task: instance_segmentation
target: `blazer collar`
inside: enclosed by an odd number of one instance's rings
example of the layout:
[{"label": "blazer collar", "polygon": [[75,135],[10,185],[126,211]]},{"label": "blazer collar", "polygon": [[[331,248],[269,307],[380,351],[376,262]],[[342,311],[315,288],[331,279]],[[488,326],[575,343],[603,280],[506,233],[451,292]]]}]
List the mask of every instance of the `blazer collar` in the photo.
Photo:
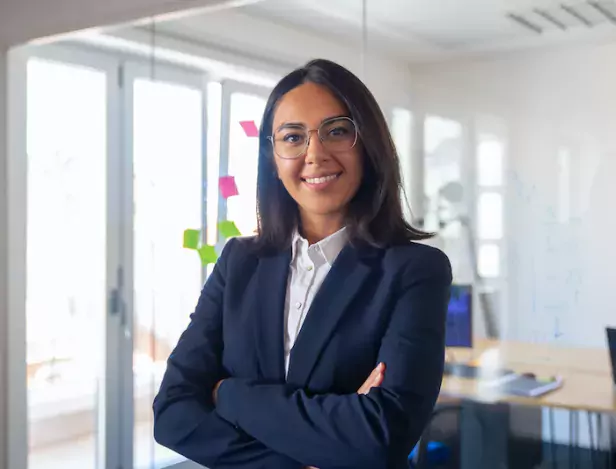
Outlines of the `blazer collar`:
[{"label": "blazer collar", "polygon": [[[286,379],[288,383],[298,387],[306,387],[315,366],[322,351],[328,343],[340,320],[346,313],[353,300],[369,278],[372,271],[371,260],[379,255],[380,249],[368,247],[355,247],[347,243],[336,258],[330,271],[316,294],[290,355],[289,370]],[[255,322],[253,326],[256,342],[256,350],[259,366],[259,377],[267,381],[285,382],[284,355],[284,312],[290,262],[292,258],[292,249],[289,248],[279,254],[261,257],[257,269],[257,285]]]}]

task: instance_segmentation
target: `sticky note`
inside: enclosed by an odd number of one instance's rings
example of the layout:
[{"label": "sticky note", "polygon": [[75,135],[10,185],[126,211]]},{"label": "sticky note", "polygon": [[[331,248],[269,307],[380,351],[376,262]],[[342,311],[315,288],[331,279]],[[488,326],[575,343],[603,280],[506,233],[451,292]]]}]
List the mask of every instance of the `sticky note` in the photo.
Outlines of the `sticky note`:
[{"label": "sticky note", "polygon": [[197,249],[199,244],[200,238],[200,230],[188,229],[184,231],[183,240],[183,247],[189,249]]},{"label": "sticky note", "polygon": [[213,246],[209,245],[203,245],[197,250],[201,259],[202,265],[206,265],[216,263],[218,257]]},{"label": "sticky note", "polygon": [[233,176],[223,176],[219,178],[219,186],[222,197],[226,199],[232,196],[238,195],[238,191],[237,186],[235,180]]},{"label": "sticky note", "polygon": [[259,135],[259,131],[254,121],[241,121],[240,123],[247,137],[258,137]]},{"label": "sticky note", "polygon": [[228,238],[242,235],[233,221],[223,221],[218,224],[219,231],[224,238]]}]

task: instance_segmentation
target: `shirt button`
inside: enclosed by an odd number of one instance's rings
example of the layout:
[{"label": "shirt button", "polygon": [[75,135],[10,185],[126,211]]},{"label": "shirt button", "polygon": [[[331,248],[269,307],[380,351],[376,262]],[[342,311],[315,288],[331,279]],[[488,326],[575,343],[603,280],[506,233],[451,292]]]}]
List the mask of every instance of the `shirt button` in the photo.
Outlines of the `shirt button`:
[{"label": "shirt button", "polygon": [[300,309],[302,305],[302,303],[301,302],[297,302],[295,305],[297,309]]},{"label": "shirt button", "polygon": [[312,271],[313,270],[313,266],[308,266],[307,269],[308,271]]}]

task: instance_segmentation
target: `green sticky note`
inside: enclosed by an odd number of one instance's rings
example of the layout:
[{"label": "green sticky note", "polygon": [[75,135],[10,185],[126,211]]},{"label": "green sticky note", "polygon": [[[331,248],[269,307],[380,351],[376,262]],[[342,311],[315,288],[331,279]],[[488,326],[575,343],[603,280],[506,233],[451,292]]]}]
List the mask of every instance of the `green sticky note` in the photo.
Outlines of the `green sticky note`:
[{"label": "green sticky note", "polygon": [[188,229],[184,231],[183,240],[183,247],[188,249],[192,249],[196,250],[198,247],[200,239],[200,230]]},{"label": "green sticky note", "polygon": [[218,257],[213,246],[209,245],[203,245],[197,250],[201,259],[202,264],[204,265],[216,263]]},{"label": "green sticky note", "polygon": [[233,221],[224,221],[217,224],[220,232],[224,238],[229,238],[242,235],[238,229]]}]

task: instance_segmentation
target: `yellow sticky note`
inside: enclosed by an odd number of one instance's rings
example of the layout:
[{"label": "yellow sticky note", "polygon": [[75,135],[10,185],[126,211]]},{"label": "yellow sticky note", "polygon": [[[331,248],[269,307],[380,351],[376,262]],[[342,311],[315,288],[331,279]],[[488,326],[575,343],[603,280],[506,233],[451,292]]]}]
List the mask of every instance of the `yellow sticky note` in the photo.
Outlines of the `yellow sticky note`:
[{"label": "yellow sticky note", "polygon": [[218,224],[219,231],[224,238],[229,238],[242,235],[238,229],[233,221],[223,221]]},{"label": "yellow sticky note", "polygon": [[214,247],[210,245],[203,245],[197,250],[201,259],[201,261],[204,266],[210,264],[216,263],[218,256],[215,251]]},{"label": "yellow sticky note", "polygon": [[183,240],[183,247],[188,249],[192,249],[196,250],[198,247],[200,239],[200,230],[188,229],[184,231]]}]

